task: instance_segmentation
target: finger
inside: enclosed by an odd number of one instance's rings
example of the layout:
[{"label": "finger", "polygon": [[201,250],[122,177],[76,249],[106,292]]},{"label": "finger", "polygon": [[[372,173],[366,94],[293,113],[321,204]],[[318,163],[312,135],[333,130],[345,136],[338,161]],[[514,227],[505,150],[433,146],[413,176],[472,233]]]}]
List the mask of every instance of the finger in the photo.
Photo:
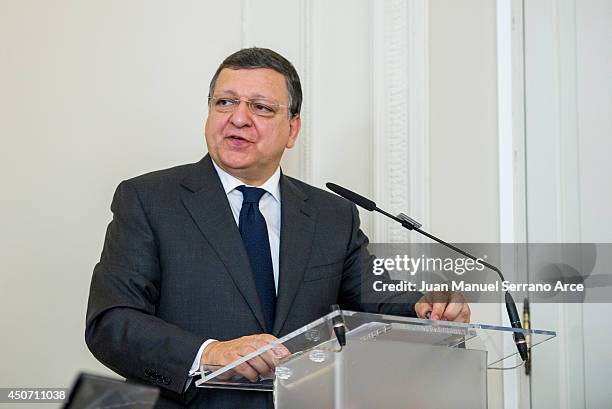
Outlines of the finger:
[{"label": "finger", "polygon": [[272,349],[278,349],[279,353],[283,352],[287,349],[284,345],[278,343],[278,338],[275,337],[269,334],[258,334],[251,337],[249,337],[252,342],[253,347],[257,349],[263,348],[270,345],[270,344],[274,344]]},{"label": "finger", "polygon": [[269,375],[271,375],[274,371],[277,365],[279,364],[280,360],[275,354],[272,350],[269,350],[260,355],[260,356],[264,361],[269,368],[270,368],[270,372]]},{"label": "finger", "polygon": [[270,365],[264,358],[262,354],[251,359],[247,362],[258,374],[264,377],[269,377],[274,369],[274,365]]},{"label": "finger", "polygon": [[433,320],[439,320],[441,319],[448,304],[445,302],[434,302],[433,304],[431,318]]},{"label": "finger", "polygon": [[283,344],[278,343],[279,339],[269,334],[260,334],[255,336],[253,345],[258,349],[268,346],[271,344],[273,344],[272,348],[270,349],[275,357],[283,357],[291,353],[289,351]]},{"label": "finger", "polygon": [[[264,358],[265,352],[259,354],[252,358],[247,361],[249,365],[256,373],[265,377],[270,375],[271,371],[274,367],[273,365],[269,365],[267,361]],[[266,345],[263,341],[256,338],[245,338],[243,342],[238,351],[239,355],[242,357],[249,355]]]},{"label": "finger", "polygon": [[257,370],[252,367],[248,362],[246,362],[239,365],[234,368],[235,373],[236,373],[248,379],[249,381],[254,382],[258,380],[258,374]]},{"label": "finger", "polygon": [[452,308],[447,307],[446,313],[446,319],[450,321],[463,322],[469,322],[471,312],[469,306],[464,297],[462,293],[454,292],[451,296],[451,300],[450,304],[452,304]]},{"label": "finger", "polygon": [[450,302],[446,307],[443,313],[441,318],[442,320],[451,321],[456,321],[460,314],[462,310],[463,304]]},{"label": "finger", "polygon": [[462,310],[458,318],[458,321],[466,323],[470,322],[471,315],[471,311],[469,305],[470,304],[464,303],[463,306]]},{"label": "finger", "polygon": [[418,317],[421,318],[429,319],[428,313],[430,313],[431,312],[433,307],[431,303],[430,297],[426,294],[420,298],[415,305],[415,311]]},{"label": "finger", "polygon": [[[271,376],[279,360],[276,355],[273,349],[270,349],[261,353],[255,358],[249,361],[250,365],[260,374],[265,377]],[[268,334],[260,334],[248,339],[249,344],[246,348],[246,353],[252,349],[252,352],[265,347],[279,340],[275,337]],[[278,351],[278,354],[288,352],[284,346],[280,345],[275,347]]]},{"label": "finger", "polygon": [[432,307],[430,304],[426,304],[422,303],[423,304],[417,304],[415,307],[415,311],[417,315],[420,318],[427,319],[429,318],[428,314],[429,315],[432,309]]},{"label": "finger", "polygon": [[278,343],[278,338],[268,334],[262,334],[261,338],[257,340],[263,342],[262,347],[269,344],[274,342],[276,344],[269,351],[272,355],[272,359],[277,363],[282,359],[292,354],[283,344]]},{"label": "finger", "polygon": [[290,355],[291,355],[291,353],[284,345],[280,344],[276,346],[271,350],[271,351],[279,361],[284,358],[285,358]]},{"label": "finger", "polygon": [[[268,366],[273,368],[284,358],[292,354],[283,344],[276,344],[271,348],[259,355],[267,362]],[[270,344],[266,342],[260,345],[260,341],[263,341],[259,339],[255,345],[259,348],[256,349],[262,348]],[[274,340],[278,341],[275,337]]]},{"label": "finger", "polygon": [[229,370],[217,376],[215,379],[221,381],[225,381],[230,379],[234,376],[236,372],[233,370]]},{"label": "finger", "polygon": [[465,304],[463,296],[459,293],[453,292],[451,295],[450,301],[446,307],[442,316],[442,319],[449,321],[457,321],[462,311],[464,303]]}]

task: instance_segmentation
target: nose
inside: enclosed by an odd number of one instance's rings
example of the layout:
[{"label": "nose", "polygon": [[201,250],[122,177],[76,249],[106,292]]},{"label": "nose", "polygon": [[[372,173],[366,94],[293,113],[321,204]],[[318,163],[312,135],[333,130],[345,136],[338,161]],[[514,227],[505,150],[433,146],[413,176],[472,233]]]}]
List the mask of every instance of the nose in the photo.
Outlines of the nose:
[{"label": "nose", "polygon": [[248,107],[247,102],[241,99],[238,105],[235,109],[231,115],[230,121],[234,126],[238,127],[249,126],[252,120],[250,111]]}]

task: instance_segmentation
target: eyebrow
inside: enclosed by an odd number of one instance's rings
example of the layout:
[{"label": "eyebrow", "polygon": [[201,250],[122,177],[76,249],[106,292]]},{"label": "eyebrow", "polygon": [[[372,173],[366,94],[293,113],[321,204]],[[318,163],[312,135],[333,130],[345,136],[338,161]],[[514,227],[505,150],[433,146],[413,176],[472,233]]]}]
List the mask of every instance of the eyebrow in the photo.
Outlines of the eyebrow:
[{"label": "eyebrow", "polygon": [[[256,98],[272,100],[277,101],[277,99],[272,97],[257,93],[252,95],[248,96],[249,99],[256,99]],[[220,95],[227,95],[238,96],[238,93],[233,90],[220,90],[219,96]]]}]

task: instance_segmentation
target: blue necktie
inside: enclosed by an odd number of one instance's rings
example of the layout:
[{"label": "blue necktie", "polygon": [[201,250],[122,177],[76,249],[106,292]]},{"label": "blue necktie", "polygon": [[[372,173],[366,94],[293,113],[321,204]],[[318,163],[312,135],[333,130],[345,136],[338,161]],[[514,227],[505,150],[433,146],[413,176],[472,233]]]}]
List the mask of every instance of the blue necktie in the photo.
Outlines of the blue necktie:
[{"label": "blue necktie", "polygon": [[243,193],[243,201],[239,219],[239,230],[244,243],[253,273],[258,294],[263,311],[267,329],[271,332],[274,322],[276,303],[276,294],[272,261],[268,233],[265,219],[259,208],[259,201],[266,191],[260,188],[248,187],[243,185],[235,188]]}]

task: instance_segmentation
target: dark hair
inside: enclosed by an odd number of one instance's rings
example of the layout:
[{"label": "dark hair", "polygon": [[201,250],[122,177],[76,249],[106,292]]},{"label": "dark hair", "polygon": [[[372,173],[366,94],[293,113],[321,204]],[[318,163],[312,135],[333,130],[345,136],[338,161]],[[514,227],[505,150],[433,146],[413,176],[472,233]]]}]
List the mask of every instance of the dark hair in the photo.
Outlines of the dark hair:
[{"label": "dark hair", "polygon": [[285,58],[279,54],[269,49],[253,47],[240,50],[227,57],[219,66],[211,80],[209,90],[209,98],[213,96],[214,89],[219,75],[224,68],[235,69],[249,69],[266,68],[271,69],[281,74],[285,77],[288,91],[288,96],[289,116],[292,117],[300,113],[302,98],[302,91],[299,77],[293,65]]}]

